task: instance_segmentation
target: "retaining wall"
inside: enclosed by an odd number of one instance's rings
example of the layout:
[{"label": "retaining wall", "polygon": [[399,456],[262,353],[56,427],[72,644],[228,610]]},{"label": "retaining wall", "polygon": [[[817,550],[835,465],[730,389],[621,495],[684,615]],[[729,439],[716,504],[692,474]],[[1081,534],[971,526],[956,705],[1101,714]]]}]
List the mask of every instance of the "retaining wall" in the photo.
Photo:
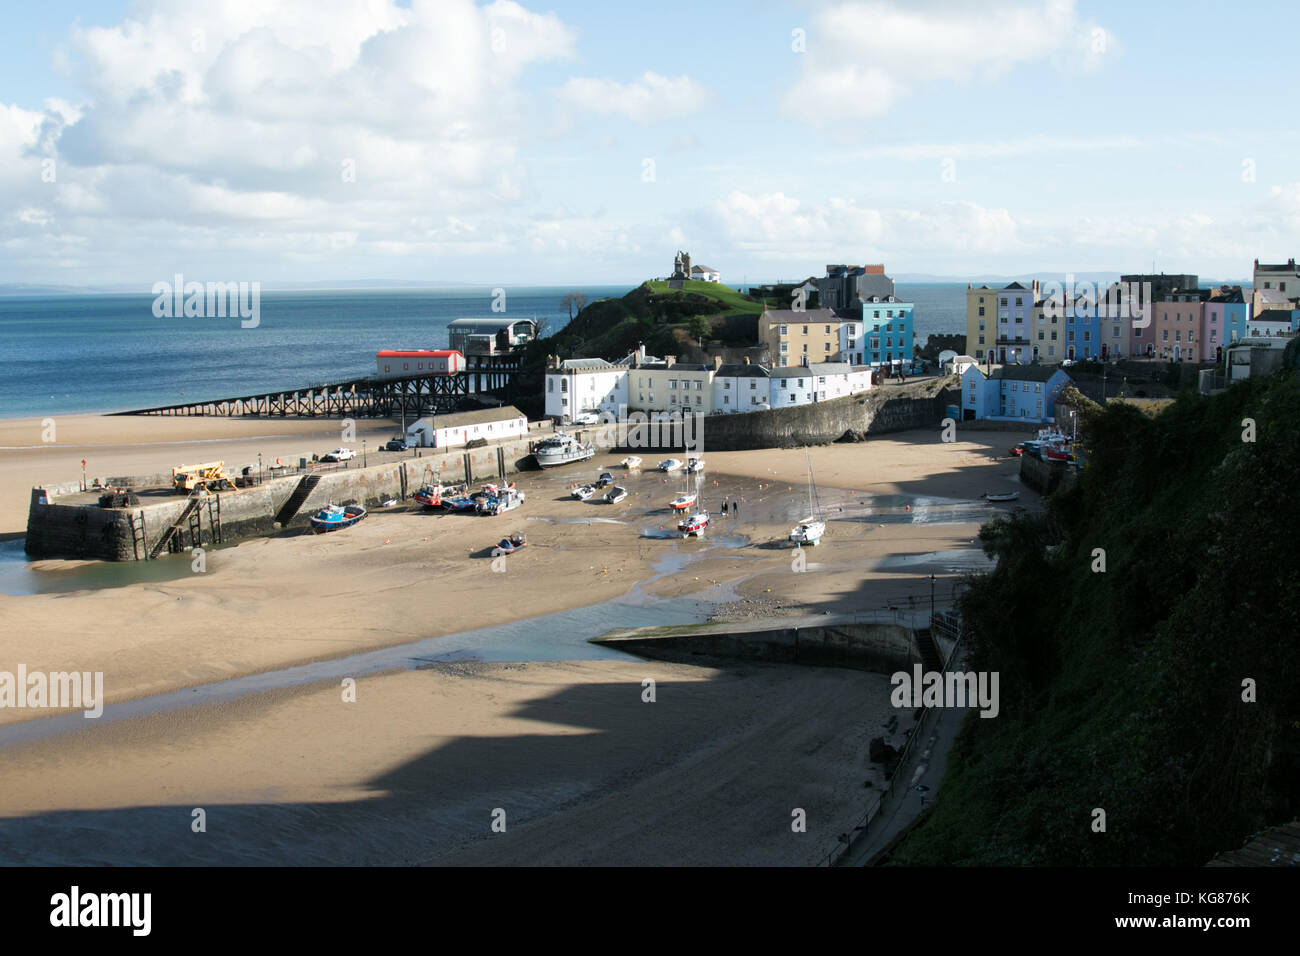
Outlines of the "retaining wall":
[{"label": "retaining wall", "polygon": [[850,667],[884,673],[908,670],[921,659],[911,628],[895,623],[811,620],[797,623],[774,623],[758,629],[723,623],[675,628],[623,629],[592,639],[597,643],[647,658],[698,664],[703,658]]}]

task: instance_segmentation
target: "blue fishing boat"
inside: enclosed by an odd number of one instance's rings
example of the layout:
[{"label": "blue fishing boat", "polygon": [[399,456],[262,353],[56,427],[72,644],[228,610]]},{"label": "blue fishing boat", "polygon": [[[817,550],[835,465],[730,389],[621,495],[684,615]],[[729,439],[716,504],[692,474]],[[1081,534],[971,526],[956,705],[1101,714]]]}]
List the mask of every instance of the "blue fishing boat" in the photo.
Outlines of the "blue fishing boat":
[{"label": "blue fishing boat", "polygon": [[494,557],[515,552],[527,545],[526,537],[519,532],[508,537],[502,538],[492,551]]},{"label": "blue fishing boat", "polygon": [[350,527],[364,518],[368,512],[361,506],[346,506],[328,505],[310,517],[310,522],[313,533],[324,533]]}]

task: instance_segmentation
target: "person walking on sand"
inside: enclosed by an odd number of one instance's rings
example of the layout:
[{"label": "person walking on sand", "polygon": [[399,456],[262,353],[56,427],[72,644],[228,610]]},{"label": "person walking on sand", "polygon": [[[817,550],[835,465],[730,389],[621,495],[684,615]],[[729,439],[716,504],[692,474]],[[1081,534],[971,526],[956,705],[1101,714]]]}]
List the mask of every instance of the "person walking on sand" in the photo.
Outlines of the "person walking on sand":
[{"label": "person walking on sand", "polygon": [[726,516],[728,508],[728,504],[726,499],[724,498],[722,502],[721,510],[724,517]]}]

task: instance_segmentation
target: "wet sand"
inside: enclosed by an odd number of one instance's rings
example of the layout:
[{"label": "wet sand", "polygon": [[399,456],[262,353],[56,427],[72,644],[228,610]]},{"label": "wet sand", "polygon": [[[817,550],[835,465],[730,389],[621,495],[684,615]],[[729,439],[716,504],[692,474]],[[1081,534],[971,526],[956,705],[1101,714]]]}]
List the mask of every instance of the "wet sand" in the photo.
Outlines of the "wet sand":
[{"label": "wet sand", "polygon": [[[209,552],[206,573],[97,591],[0,597],[7,635],[0,647],[0,669],[103,671],[109,705],[192,687],[201,705],[97,724],[73,733],[5,747],[5,726],[34,719],[30,710],[0,709],[0,738],[7,769],[0,795],[0,859],[56,861],[81,851],[54,835],[84,832],[103,860],[226,862],[812,863],[831,848],[839,825],[865,807],[866,745],[891,713],[883,677],[848,671],[757,666],[724,670],[644,663],[585,643],[665,599],[680,613],[777,604],[793,613],[848,612],[928,600],[930,571],[948,575],[994,508],[977,501],[982,492],[1017,487],[1001,434],[971,433],[952,445],[918,432],[811,450],[829,531],[798,574],[781,539],[808,508],[803,450],[707,453],[706,503],[741,499],[740,515],[716,520],[704,540],[671,538],[675,517],[665,506],[681,482],[650,471],[628,477],[629,499],[615,506],[567,498],[568,485],[609,469],[620,455],[516,479],[529,498],[522,510],[494,518],[381,510],[342,534],[272,536]],[[517,626],[487,643],[458,644],[458,655],[506,660],[515,645],[531,663],[450,664],[361,675],[356,704],[343,704],[338,680],[275,687],[281,668],[425,641],[423,657],[440,636],[570,611],[580,615]],[[200,806],[239,831],[174,848],[148,835],[163,817]],[[132,420],[106,453],[126,472],[175,455],[177,446],[123,445],[155,423]],[[165,419],[169,437],[231,440],[230,427],[266,423]],[[258,673],[269,674],[269,689],[214,703],[202,692],[214,682]],[[0,467],[0,492],[7,501],[40,470],[35,451],[27,462]],[[495,572],[487,550],[500,536],[526,532],[530,545]],[[790,840],[790,811],[802,801],[820,828],[815,839]],[[642,704],[641,680],[655,678],[691,693]],[[284,441],[333,443],[338,423],[314,423]],[[506,834],[486,829],[496,806],[507,810]]]}]

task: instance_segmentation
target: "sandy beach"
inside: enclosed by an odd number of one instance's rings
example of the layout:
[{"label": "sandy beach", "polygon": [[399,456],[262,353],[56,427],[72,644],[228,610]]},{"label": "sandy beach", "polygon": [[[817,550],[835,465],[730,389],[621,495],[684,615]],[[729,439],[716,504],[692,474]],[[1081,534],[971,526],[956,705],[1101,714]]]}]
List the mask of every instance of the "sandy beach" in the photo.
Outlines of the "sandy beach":
[{"label": "sandy beach", "polygon": [[[210,551],[205,572],[97,590],[0,596],[5,631],[0,669],[103,671],[109,715],[79,724],[28,709],[0,709],[0,742],[8,771],[0,788],[0,859],[13,862],[618,863],[815,863],[866,804],[866,746],[891,716],[885,677],[847,670],[766,666],[698,667],[643,662],[586,643],[604,630],[654,621],[863,611],[928,602],[930,571],[942,575],[941,599],[959,572],[982,560],[973,539],[994,508],[978,500],[985,491],[1019,488],[1002,433],[971,433],[945,445],[936,430],[810,450],[829,531],[798,574],[780,540],[808,508],[802,449],[707,454],[707,504],[741,500],[739,516],[716,519],[704,540],[679,540],[666,504],[681,480],[647,472],[628,477],[629,499],[615,506],[572,500],[568,486],[608,468],[618,456],[516,479],[529,498],[522,510],[495,518],[423,513],[409,506],[377,512],[349,531],[323,537],[288,532]],[[79,478],[80,457],[102,456],[106,473],[157,472],[198,454],[242,462],[251,448],[327,450],[338,442],[338,423],[98,418],[61,421],[58,452],[22,439],[33,423],[0,423],[0,493],[8,528],[22,530],[30,484]],[[210,831],[187,842],[153,836],[161,825],[187,827],[193,807],[207,808]],[[497,537],[526,532],[530,545],[495,572],[488,552]],[[345,670],[281,679],[284,669],[332,660]],[[15,735],[52,718],[73,729],[25,741]],[[342,702],[339,675],[356,662],[357,701]],[[788,821],[795,806],[808,810],[809,833],[793,835]],[[393,424],[358,422],[358,436],[391,437]],[[265,680],[221,699],[217,682],[252,680]],[[194,694],[192,706],[153,706],[168,693]],[[640,701],[645,677],[660,682],[657,703]],[[40,562],[36,574],[66,576],[65,562]],[[489,828],[496,807],[507,812],[504,834]],[[129,701],[139,716],[112,714]]]}]

